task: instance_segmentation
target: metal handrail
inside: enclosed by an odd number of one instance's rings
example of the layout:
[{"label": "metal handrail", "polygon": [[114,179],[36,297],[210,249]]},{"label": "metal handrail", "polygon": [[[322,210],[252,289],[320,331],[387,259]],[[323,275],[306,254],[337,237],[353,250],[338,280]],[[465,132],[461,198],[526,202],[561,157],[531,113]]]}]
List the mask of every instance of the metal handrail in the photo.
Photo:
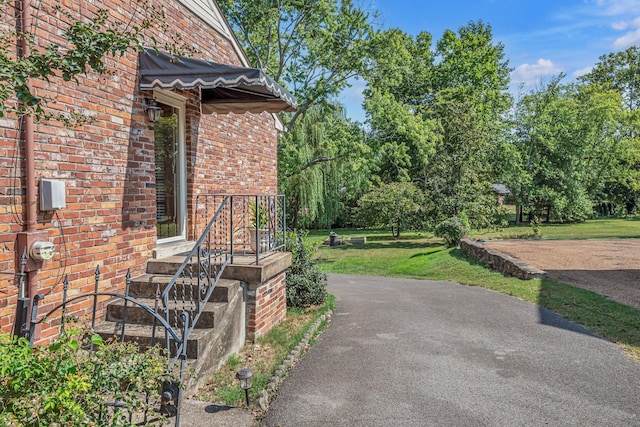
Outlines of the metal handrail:
[{"label": "metal handrail", "polygon": [[[173,294],[174,310],[176,315],[173,319],[177,322],[179,317],[178,312],[180,305],[182,313],[189,312],[190,325],[185,329],[186,333],[183,339],[179,344],[173,363],[177,360],[178,355],[184,353],[189,336],[195,327],[206,306],[230,258],[220,243],[219,233],[215,231],[223,231],[225,227],[225,210],[228,205],[229,197],[225,197],[197,241],[175,273],[167,286],[162,293],[160,298],[162,302],[167,322],[171,321],[169,296]],[[197,270],[194,278],[193,263],[195,257],[197,261]],[[193,297],[194,286],[197,290],[197,298]],[[184,298],[188,290],[190,298]],[[166,343],[169,351],[169,342],[167,338]],[[180,294],[178,291],[178,287],[182,288]]]},{"label": "metal handrail", "polygon": [[226,240],[228,244],[226,249],[231,255],[231,263],[234,264],[234,256],[253,256],[257,265],[260,259],[276,251],[284,250],[285,246],[286,214],[284,195],[268,195],[264,194],[252,195],[233,195],[201,194],[196,197],[195,223],[198,228],[202,222],[202,215],[208,218],[211,205],[217,206],[223,196],[229,205],[226,218],[229,222],[229,235]]}]

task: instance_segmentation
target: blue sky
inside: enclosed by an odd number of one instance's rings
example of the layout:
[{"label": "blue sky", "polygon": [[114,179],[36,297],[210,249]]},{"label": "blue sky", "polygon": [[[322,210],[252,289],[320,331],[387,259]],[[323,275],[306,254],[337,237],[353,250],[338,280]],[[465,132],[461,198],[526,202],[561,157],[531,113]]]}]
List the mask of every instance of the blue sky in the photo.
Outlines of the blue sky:
[{"label": "blue sky", "polygon": [[[623,50],[633,45],[640,45],[640,0],[449,0],[445,1],[427,0],[371,0],[371,9],[380,12],[378,23],[382,29],[398,28],[414,36],[423,30],[432,34],[435,43],[447,28],[454,31],[472,21],[480,20],[492,25],[494,40],[504,44],[506,57],[513,70],[511,76],[513,90],[521,84],[525,85],[525,90],[533,88],[541,81],[561,72],[567,73],[567,82],[589,71],[601,55],[614,51]],[[348,115],[355,120],[364,121],[364,115],[361,109],[363,81],[355,81],[353,87],[345,91],[340,100],[346,106]]]}]

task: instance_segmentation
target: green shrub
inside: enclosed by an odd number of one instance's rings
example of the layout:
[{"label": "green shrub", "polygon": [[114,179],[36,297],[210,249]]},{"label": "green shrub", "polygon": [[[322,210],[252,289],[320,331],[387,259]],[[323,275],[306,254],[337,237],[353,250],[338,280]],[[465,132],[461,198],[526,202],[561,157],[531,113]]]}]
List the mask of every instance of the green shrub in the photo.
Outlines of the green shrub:
[{"label": "green shrub", "polygon": [[304,307],[323,304],[326,300],[327,296],[326,285],[327,287],[327,279],[326,274],[320,271],[313,257],[317,248],[307,238],[307,233],[299,232],[292,232],[287,234],[286,250],[292,253],[292,264],[286,272],[286,294],[288,307]]},{"label": "green shrub", "polygon": [[434,233],[437,237],[443,238],[447,247],[454,247],[458,246],[461,240],[469,230],[469,227],[461,217],[454,216],[442,222],[436,226]]},{"label": "green shrub", "polygon": [[[64,425],[125,426],[139,425],[129,419],[129,414],[152,409],[148,406],[156,402],[163,382],[170,379],[166,372],[166,358],[158,347],[141,353],[132,343],[104,343],[100,337],[79,329],[64,332],[52,345],[31,348],[28,341],[23,338],[16,339],[0,334],[0,426],[60,426]],[[109,402],[117,402],[124,406],[118,410],[104,405]],[[86,351],[91,342],[95,348],[93,352]],[[147,403],[146,392],[151,398]],[[158,418],[158,413],[151,418]]]}]

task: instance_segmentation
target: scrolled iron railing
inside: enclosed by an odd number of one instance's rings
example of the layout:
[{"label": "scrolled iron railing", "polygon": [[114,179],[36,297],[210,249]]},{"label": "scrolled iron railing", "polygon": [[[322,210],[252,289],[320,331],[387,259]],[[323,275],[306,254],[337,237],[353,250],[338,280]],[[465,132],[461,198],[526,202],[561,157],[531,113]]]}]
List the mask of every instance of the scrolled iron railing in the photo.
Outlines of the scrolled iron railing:
[{"label": "scrolled iron railing", "polygon": [[228,234],[222,240],[226,242],[224,250],[231,255],[232,264],[235,256],[254,257],[256,264],[264,257],[276,251],[284,250],[285,244],[286,216],[284,195],[229,195],[223,196],[212,194],[204,194],[196,197],[196,211],[195,216],[196,236],[204,226],[204,221],[211,217],[209,213],[216,210],[225,202],[228,206],[223,216],[229,225]]},{"label": "scrolled iron railing", "polygon": [[[195,230],[204,223],[203,217],[209,218],[199,238],[176,271],[171,280],[160,296],[166,320],[175,330],[186,330],[185,336],[174,350],[175,354],[185,354],[185,348],[190,334],[196,326],[226,266],[240,256],[255,258],[256,265],[264,257],[277,250],[283,249],[285,245],[285,224],[284,195],[201,195],[196,198]],[[181,322],[181,313],[186,313],[190,324],[186,327]],[[165,338],[169,352],[169,335]]]},{"label": "scrolled iron railing", "polygon": [[[156,285],[155,300],[153,308],[130,295],[131,276],[127,271],[125,293],[99,292],[101,274],[99,266],[95,269],[95,288],[93,293],[68,298],[68,278],[64,277],[63,302],[40,317],[38,307],[44,295],[34,295],[27,334],[33,344],[37,325],[46,321],[58,311],[61,315],[61,329],[65,324],[66,311],[73,302],[84,298],[93,298],[91,328],[96,328],[96,314],[105,308],[98,306],[99,298],[108,297],[113,300],[119,299],[123,301],[120,328],[115,335],[124,342],[128,308],[136,306],[144,310],[152,319],[153,325],[149,345],[165,345],[167,352],[168,372],[178,371],[178,384],[183,383],[189,337],[203,313],[226,266],[241,257],[245,263],[248,259],[258,264],[262,258],[285,247],[285,211],[283,195],[201,195],[196,198],[195,231],[202,230],[197,241],[164,289]],[[175,425],[179,427],[180,421],[179,407],[182,394],[176,384],[168,383],[163,393],[163,402],[174,402]],[[119,402],[106,402],[105,406],[119,410]],[[164,343],[157,335],[160,328],[164,328]],[[26,265],[26,251],[21,264]],[[25,309],[23,317],[28,317]]]},{"label": "scrolled iron railing", "polygon": [[[156,327],[164,327],[167,346],[169,348],[169,337],[174,346],[181,348],[180,352],[174,353],[168,352],[167,356],[170,361],[167,372],[174,372],[175,363],[179,361],[176,382],[167,382],[163,387],[160,405],[162,413],[175,415],[175,426],[180,427],[180,415],[179,408],[181,397],[181,390],[174,385],[183,383],[186,366],[186,346],[183,345],[188,337],[189,320],[187,313],[181,313],[182,329],[174,329],[158,311],[158,307],[150,307],[129,294],[131,275],[127,270],[125,294],[119,294],[112,292],[99,292],[99,285],[101,278],[100,266],[96,266],[94,292],[68,298],[69,282],[67,274],[63,282],[63,293],[62,302],[43,315],[39,317],[39,304],[46,296],[42,294],[34,295],[31,308],[28,336],[31,346],[34,346],[37,327],[60,313],[60,320],[59,329],[61,334],[67,323],[67,311],[74,302],[86,299],[93,299],[91,315],[91,330],[95,332],[99,297],[109,297],[112,301],[120,299],[124,301],[123,318],[120,324],[120,341],[125,342],[125,331],[127,324],[127,311],[128,303],[139,307],[153,317],[154,326],[150,339],[149,347],[159,344],[156,339]],[[122,411],[127,411],[129,422],[137,415],[141,416],[144,423],[151,416],[156,414],[149,414],[147,409],[143,410],[142,414],[138,414],[135,408],[127,408],[120,401],[104,401],[103,406],[103,416],[109,418],[109,408],[111,408],[111,417]],[[95,348],[92,341],[87,351],[93,352]],[[149,398],[147,394],[147,404]]]}]

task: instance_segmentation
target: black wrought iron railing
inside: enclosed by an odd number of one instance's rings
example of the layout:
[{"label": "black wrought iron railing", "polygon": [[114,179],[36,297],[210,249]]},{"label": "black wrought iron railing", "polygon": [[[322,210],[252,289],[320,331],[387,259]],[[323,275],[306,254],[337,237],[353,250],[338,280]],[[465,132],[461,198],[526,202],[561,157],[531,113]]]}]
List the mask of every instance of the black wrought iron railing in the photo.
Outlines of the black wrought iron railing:
[{"label": "black wrought iron railing", "polygon": [[165,328],[165,341],[171,354],[185,355],[189,337],[203,313],[226,266],[240,255],[247,255],[258,264],[261,258],[285,247],[284,197],[279,195],[266,195],[258,196],[213,195],[197,197],[195,225],[197,231],[204,221],[203,217],[208,219],[198,239],[163,291],[160,298],[165,316],[165,322],[175,330],[185,330],[184,336],[180,341],[173,340],[175,347],[170,349],[169,344],[172,340],[169,336],[170,331]]},{"label": "black wrought iron railing", "polygon": [[[195,218],[196,234],[205,233],[208,225],[204,222],[209,219],[212,212],[216,212],[219,216],[218,221],[224,223],[226,227],[218,230],[222,233],[219,237],[224,244],[222,250],[231,256],[231,263],[233,263],[235,255],[255,257],[255,262],[259,263],[260,259],[276,251],[283,250],[285,245],[286,218],[285,201],[284,195],[213,195],[205,194],[196,197],[196,207]],[[218,211],[222,206],[222,211]]]},{"label": "black wrought iron railing", "polygon": [[[118,323],[120,331],[111,330],[108,339],[117,339],[124,343],[127,324],[127,308],[135,306],[140,308],[153,318],[153,327],[149,341],[143,344],[150,347],[161,344],[158,331],[163,329],[168,351],[167,350],[168,361],[167,372],[172,374],[176,381],[166,382],[161,391],[160,408],[165,415],[175,415],[175,427],[180,426],[180,415],[179,408],[181,397],[181,391],[178,385],[184,381],[186,362],[186,346],[182,345],[188,340],[189,326],[189,320],[188,313],[180,313],[181,323],[181,329],[174,328],[166,319],[158,308],[158,304],[154,307],[150,307],[129,294],[131,279],[130,270],[125,277],[126,283],[124,295],[112,292],[100,292],[101,271],[98,265],[94,272],[95,279],[94,292],[69,298],[68,294],[69,286],[68,275],[63,282],[62,303],[40,316],[39,305],[46,295],[38,294],[33,297],[29,326],[28,337],[33,347],[38,326],[44,324],[60,316],[59,327],[61,334],[68,323],[67,318],[69,309],[74,307],[74,303],[84,299],[92,300],[92,308],[90,318],[91,330],[96,331],[96,322],[98,314],[103,312],[104,307],[99,307],[100,300],[106,297],[112,302],[118,300],[123,300],[123,316],[122,321]],[[150,415],[148,408],[142,409],[142,414],[139,407],[129,407],[121,402],[108,400],[105,393],[105,399],[103,416],[108,419],[115,418],[119,414],[125,413],[130,422],[135,419],[146,422],[149,416],[156,417],[155,408]],[[92,341],[87,351],[94,352],[94,346]],[[149,403],[149,395],[146,402]]]},{"label": "black wrought iron railing", "polygon": [[[285,220],[284,195],[201,195],[196,198],[195,229],[200,236],[167,285],[156,284],[154,301],[143,303],[140,299],[130,295],[131,276],[127,271],[124,294],[98,291],[101,275],[99,265],[95,271],[95,287],[93,293],[68,298],[68,279],[65,277],[62,303],[46,313],[38,315],[38,306],[44,295],[37,295],[33,297],[28,333],[29,338],[33,342],[37,325],[47,321],[57,313],[61,315],[60,325],[64,325],[68,310],[76,300],[92,298],[91,327],[96,328],[97,315],[106,312],[104,298],[122,301],[121,311],[116,314],[118,330],[108,330],[108,336],[124,341],[128,324],[128,310],[143,309],[152,324],[150,337],[136,338],[140,345],[149,346],[159,345],[165,347],[168,360],[168,372],[175,372],[178,378],[175,383],[169,383],[163,393],[163,407],[172,409],[177,427],[180,422],[179,408],[182,393],[178,386],[184,381],[189,339],[228,264],[240,261],[258,264],[262,258],[285,247]],[[104,405],[116,411],[121,410],[118,402],[108,402]],[[22,262],[25,266],[27,256],[25,251]]]}]

